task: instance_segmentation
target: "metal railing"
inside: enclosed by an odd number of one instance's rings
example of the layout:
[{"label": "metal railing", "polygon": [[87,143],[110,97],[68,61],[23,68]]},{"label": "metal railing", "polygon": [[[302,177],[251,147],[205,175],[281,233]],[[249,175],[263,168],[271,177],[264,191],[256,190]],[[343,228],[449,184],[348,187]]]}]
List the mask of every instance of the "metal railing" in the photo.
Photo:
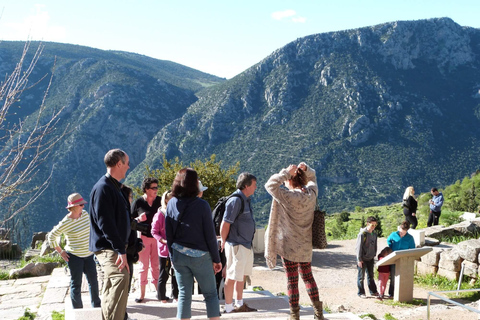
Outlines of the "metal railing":
[{"label": "metal railing", "polygon": [[439,291],[432,292],[428,292],[427,301],[427,320],[431,319],[430,318],[430,297],[431,295],[440,299],[444,301],[458,306],[466,309],[472,312],[480,314],[480,310],[470,307],[458,302],[452,300],[442,296],[438,294],[441,293],[446,293],[471,292],[480,291],[480,289],[465,289],[461,290]]}]

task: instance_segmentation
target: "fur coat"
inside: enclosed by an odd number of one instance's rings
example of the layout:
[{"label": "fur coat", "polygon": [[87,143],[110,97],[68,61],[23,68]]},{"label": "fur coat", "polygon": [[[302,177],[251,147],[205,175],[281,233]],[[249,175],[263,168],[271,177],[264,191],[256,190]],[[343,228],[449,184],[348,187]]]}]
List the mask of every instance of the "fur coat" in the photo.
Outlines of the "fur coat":
[{"label": "fur coat", "polygon": [[306,174],[308,179],[308,182],[304,190],[296,189],[290,191],[286,188],[282,186],[285,181],[292,177],[286,169],[282,169],[279,174],[273,174],[265,185],[266,190],[273,198],[268,225],[265,236],[265,256],[268,267],[272,269],[276,266],[276,260],[278,255],[292,262],[312,262],[312,226],[318,190],[315,171],[307,166]]}]

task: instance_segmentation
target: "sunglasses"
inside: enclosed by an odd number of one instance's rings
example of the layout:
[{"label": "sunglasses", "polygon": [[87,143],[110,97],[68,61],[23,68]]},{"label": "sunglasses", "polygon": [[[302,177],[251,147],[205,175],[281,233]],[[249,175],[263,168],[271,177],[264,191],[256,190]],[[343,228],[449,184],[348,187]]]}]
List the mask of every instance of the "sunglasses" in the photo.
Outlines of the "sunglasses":
[{"label": "sunglasses", "polygon": [[154,190],[158,190],[158,187],[150,187],[152,188],[148,188]]}]

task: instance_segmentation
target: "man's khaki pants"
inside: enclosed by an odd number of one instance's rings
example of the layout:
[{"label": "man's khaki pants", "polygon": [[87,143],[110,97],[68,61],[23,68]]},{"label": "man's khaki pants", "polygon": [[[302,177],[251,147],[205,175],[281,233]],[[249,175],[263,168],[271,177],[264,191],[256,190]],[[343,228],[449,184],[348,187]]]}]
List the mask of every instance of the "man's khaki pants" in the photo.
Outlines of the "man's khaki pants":
[{"label": "man's khaki pants", "polygon": [[101,265],[104,273],[103,288],[101,305],[102,313],[102,320],[123,320],[125,317],[128,298],[129,282],[129,274],[126,267],[120,271],[115,263],[117,259],[118,255],[115,251],[107,249],[95,252],[95,254]]}]

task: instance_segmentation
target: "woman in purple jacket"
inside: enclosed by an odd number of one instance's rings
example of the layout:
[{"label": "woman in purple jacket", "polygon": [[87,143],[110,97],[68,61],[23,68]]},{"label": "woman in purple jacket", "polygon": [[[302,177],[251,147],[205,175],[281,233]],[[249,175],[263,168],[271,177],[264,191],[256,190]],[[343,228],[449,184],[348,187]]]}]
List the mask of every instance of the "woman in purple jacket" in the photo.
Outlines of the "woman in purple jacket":
[{"label": "woman in purple jacket", "polygon": [[[172,196],[171,189],[163,193],[161,201],[161,207],[157,212],[153,219],[151,232],[154,238],[157,240],[160,269],[160,273],[157,288],[157,299],[162,301],[163,304],[171,301],[166,295],[166,284],[171,270],[171,262],[167,244],[165,228],[165,217],[167,205]],[[178,299],[178,287],[174,273],[172,273],[171,285],[172,289],[172,298],[176,300]]]}]

